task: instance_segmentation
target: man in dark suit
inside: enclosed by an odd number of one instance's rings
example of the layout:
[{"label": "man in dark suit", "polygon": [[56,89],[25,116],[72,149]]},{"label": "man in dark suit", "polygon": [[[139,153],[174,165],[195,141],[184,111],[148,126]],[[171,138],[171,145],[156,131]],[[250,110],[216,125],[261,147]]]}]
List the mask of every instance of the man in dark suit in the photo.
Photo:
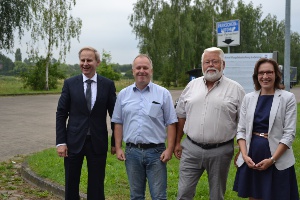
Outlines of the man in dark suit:
[{"label": "man in dark suit", "polygon": [[[56,115],[56,138],[57,152],[60,157],[64,157],[65,177],[65,200],[79,200],[79,187],[81,171],[84,156],[86,156],[88,169],[88,179],[87,200],[104,200],[104,184],[106,160],[108,147],[108,134],[106,121],[107,113],[112,116],[116,98],[116,91],[114,82],[97,74],[96,69],[100,62],[100,54],[93,47],[84,47],[79,51],[80,67],[83,74],[65,80],[60,99],[59,100]],[[111,152],[115,154],[114,141],[114,134],[112,134],[112,147]]]}]

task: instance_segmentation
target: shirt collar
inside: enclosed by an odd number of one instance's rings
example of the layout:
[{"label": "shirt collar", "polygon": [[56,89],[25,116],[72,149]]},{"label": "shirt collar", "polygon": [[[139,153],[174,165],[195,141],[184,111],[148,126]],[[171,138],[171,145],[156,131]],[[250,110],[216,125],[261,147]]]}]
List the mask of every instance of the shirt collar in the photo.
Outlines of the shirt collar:
[{"label": "shirt collar", "polygon": [[152,84],[154,84],[150,81],[148,85],[142,90],[140,90],[140,89],[136,87],[136,83],[133,84],[133,91],[138,91],[136,90],[143,91],[150,91],[151,89],[149,88],[152,88]]},{"label": "shirt collar", "polygon": [[[218,80],[214,82],[214,86],[221,84],[219,83],[222,82],[223,78],[223,74]],[[206,85],[206,80],[203,76],[203,80]]]},{"label": "shirt collar", "polygon": [[[95,73],[95,75],[91,78],[90,79],[97,83],[97,73]],[[83,78],[83,82],[84,82],[90,78],[87,77],[83,74],[82,73]]]}]

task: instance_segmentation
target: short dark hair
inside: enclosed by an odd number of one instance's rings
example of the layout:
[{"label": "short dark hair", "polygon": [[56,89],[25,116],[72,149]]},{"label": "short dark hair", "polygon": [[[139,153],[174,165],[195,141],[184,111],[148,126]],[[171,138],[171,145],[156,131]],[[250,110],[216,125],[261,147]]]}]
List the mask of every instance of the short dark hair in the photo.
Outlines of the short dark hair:
[{"label": "short dark hair", "polygon": [[281,83],[282,81],[282,74],[279,68],[279,66],[277,62],[274,59],[270,58],[261,58],[256,62],[255,66],[254,71],[252,78],[253,78],[254,86],[255,90],[257,91],[261,89],[261,85],[259,84],[258,77],[258,71],[261,64],[265,63],[269,63],[273,65],[274,69],[275,76],[274,89],[283,89],[286,87]]}]

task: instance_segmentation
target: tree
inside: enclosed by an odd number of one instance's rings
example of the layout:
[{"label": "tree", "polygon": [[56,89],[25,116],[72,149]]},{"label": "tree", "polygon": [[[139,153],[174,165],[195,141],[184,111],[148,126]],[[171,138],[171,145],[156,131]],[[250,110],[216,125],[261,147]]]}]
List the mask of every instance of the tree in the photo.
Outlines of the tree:
[{"label": "tree", "polygon": [[15,65],[14,69],[13,70],[14,75],[17,75],[18,76],[23,73],[27,72],[28,68],[28,65],[25,63],[21,61],[15,61],[14,65]]},{"label": "tree", "polygon": [[233,15],[234,19],[239,19],[241,24],[240,23],[241,28],[240,37],[240,44],[239,46],[235,46],[230,49],[232,53],[248,53],[261,52],[260,47],[260,42],[261,42],[259,38],[260,29],[261,15],[262,17],[261,5],[255,8],[254,7],[252,2],[250,2],[247,6],[242,0],[238,0],[237,6]]},{"label": "tree", "polygon": [[0,33],[0,49],[9,50],[14,47],[14,38],[15,32],[16,30],[19,37],[20,40],[23,35],[24,35],[24,29],[25,29],[29,28],[31,17],[30,12],[30,8],[27,0],[1,0],[0,3],[0,22],[1,26]]},{"label": "tree", "polygon": [[291,66],[293,66],[297,67],[297,82],[299,82],[300,78],[300,61],[299,57],[300,47],[300,34],[296,32],[292,32],[291,37]]},{"label": "tree", "polygon": [[53,51],[55,49],[59,49],[59,59],[65,59],[66,53],[70,51],[71,43],[71,39],[76,37],[79,42],[79,36],[81,32],[82,20],[78,18],[74,18],[71,14],[70,16],[68,12],[72,10],[72,6],[76,6],[76,0],[35,0],[31,2],[31,7],[34,18],[32,25],[31,36],[32,42],[28,44],[30,47],[30,54],[34,57],[38,58],[39,50],[39,41],[43,41],[45,46],[46,52],[45,60],[46,70],[46,74],[45,89],[49,91],[48,73]]},{"label": "tree", "polygon": [[121,76],[121,74],[114,71],[112,67],[111,61],[111,57],[110,53],[103,50],[102,55],[102,61],[97,69],[97,72],[101,75],[112,80],[120,80]]},{"label": "tree", "polygon": [[18,48],[15,53],[15,62],[18,61],[22,61],[22,56],[20,48]]},{"label": "tree", "polygon": [[[283,51],[284,47],[284,23],[277,20],[276,16],[267,15],[265,19],[261,20],[262,10],[262,6],[254,7],[252,2],[246,4],[241,0],[237,0],[237,4],[235,7],[235,0],[197,0],[193,1],[189,0],[138,0],[134,5],[133,14],[131,14],[129,23],[139,41],[139,49],[141,53],[146,53],[152,58],[154,71],[154,79],[158,79],[162,81],[163,85],[168,86],[174,83],[174,86],[183,85],[188,81],[186,71],[201,67],[201,55],[203,50],[211,46],[216,46],[215,22],[237,19],[241,20],[241,30],[240,34],[241,40],[241,45],[231,47],[231,53],[246,53]],[[299,52],[299,35],[294,34],[291,39],[291,63],[296,63]],[[285,54],[281,53],[279,56],[279,61],[283,60]]]},{"label": "tree", "polygon": [[[26,70],[21,71],[20,76],[23,81],[25,89],[27,87],[28,87],[34,90],[43,90],[45,85],[45,77],[46,63],[47,62],[45,58],[40,58],[38,62],[33,66],[29,66]],[[60,72],[59,67],[60,63],[57,62],[57,63],[50,65],[49,70],[49,86],[52,88],[57,89],[58,79],[63,79],[66,77],[62,70]]]},{"label": "tree", "polygon": [[2,75],[10,75],[12,70],[13,70],[14,66],[14,64],[11,59],[0,53],[0,70]]},{"label": "tree", "polygon": [[193,31],[194,26],[191,22],[190,0],[173,0],[169,3],[161,0],[152,1],[148,0],[139,0],[134,6],[134,14],[131,14],[130,23],[139,41],[140,52],[149,54],[153,62],[154,72],[154,78],[156,79],[160,78],[163,82],[164,85],[169,86],[172,82],[176,87],[179,83],[180,77],[186,73],[181,73],[191,66],[191,58],[193,58],[194,50],[191,46],[193,45],[191,34]]},{"label": "tree", "polygon": [[285,28],[284,21],[278,21],[276,16],[271,16],[269,13],[261,22],[260,24],[261,28],[260,33],[261,37],[260,38],[260,43],[262,52],[268,52],[273,53],[271,52],[276,51],[280,52],[278,59],[279,64],[284,62],[284,49],[285,39],[284,41],[285,35]]}]

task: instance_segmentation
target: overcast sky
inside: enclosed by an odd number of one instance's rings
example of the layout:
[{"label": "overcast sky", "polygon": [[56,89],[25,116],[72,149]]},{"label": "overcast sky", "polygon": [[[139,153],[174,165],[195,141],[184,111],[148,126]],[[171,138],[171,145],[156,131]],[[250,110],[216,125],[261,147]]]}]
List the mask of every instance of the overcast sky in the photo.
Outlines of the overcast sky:
[{"label": "overcast sky", "polygon": [[[67,54],[66,63],[71,64],[78,63],[78,52],[82,46],[92,46],[101,52],[104,50],[111,53],[113,63],[126,64],[130,64],[135,57],[139,52],[137,47],[138,42],[129,24],[129,15],[133,13],[133,4],[138,0],[77,0],[77,4],[72,11],[72,16],[81,18],[83,23],[82,30],[80,37],[80,43],[76,40],[72,40],[71,47],[71,51]],[[278,20],[284,20],[285,16],[285,12],[286,0],[252,0],[255,7],[262,3],[263,18],[269,13],[273,15],[276,15]],[[299,21],[300,17],[300,0],[291,0],[291,30],[300,33],[300,25]],[[20,47],[16,41],[14,49],[21,48],[22,56],[23,59],[27,57],[26,53],[25,38],[23,38],[24,44]],[[243,0],[246,4],[250,3],[250,0]],[[14,62],[14,54],[9,56]],[[225,22],[228,19],[224,19]]]}]

